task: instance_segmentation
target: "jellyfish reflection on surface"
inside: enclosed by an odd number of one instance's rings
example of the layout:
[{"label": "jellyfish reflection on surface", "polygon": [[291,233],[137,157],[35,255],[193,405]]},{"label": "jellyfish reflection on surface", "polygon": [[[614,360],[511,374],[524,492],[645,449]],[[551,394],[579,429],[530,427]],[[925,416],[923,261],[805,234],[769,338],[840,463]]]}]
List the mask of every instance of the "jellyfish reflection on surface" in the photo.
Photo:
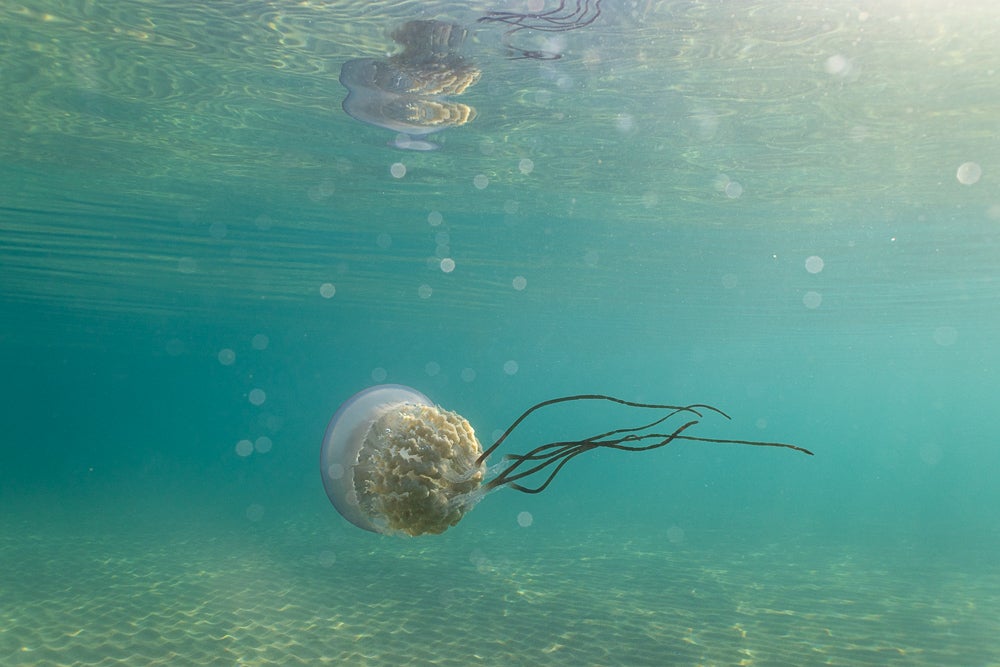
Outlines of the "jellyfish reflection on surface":
[{"label": "jellyfish reflection on surface", "polygon": [[[404,385],[379,385],[357,393],[340,406],[328,426],[322,446],[321,472],[327,496],[343,517],[360,528],[383,534],[416,535],[441,533],[459,522],[488,492],[504,486],[530,495],[543,491],[571,459],[584,452],[601,447],[626,451],[646,451],[682,441],[784,448],[812,455],[808,449],[785,443],[699,437],[688,433],[708,413],[730,419],[719,409],[703,404],[679,406],[633,402],[597,393],[553,398],[532,406],[522,413],[489,448],[483,450],[470,423],[458,414],[436,406],[424,394]],[[613,429],[578,440],[556,441],[540,445],[524,454],[507,454],[501,463],[488,467],[485,460],[533,413],[548,406],[575,401],[600,401],[659,413],[656,419],[634,426]],[[541,480],[527,486],[529,477]]]},{"label": "jellyfish reflection on surface", "polygon": [[437,146],[421,138],[429,134],[470,122],[477,115],[473,107],[449,99],[462,93],[480,79],[480,70],[458,53],[468,32],[460,26],[435,20],[415,20],[403,24],[390,35],[402,48],[401,52],[385,60],[366,58],[349,60],[341,66],[340,81],[349,91],[342,105],[345,112],[357,120],[400,133],[394,146],[416,150],[431,150]]}]

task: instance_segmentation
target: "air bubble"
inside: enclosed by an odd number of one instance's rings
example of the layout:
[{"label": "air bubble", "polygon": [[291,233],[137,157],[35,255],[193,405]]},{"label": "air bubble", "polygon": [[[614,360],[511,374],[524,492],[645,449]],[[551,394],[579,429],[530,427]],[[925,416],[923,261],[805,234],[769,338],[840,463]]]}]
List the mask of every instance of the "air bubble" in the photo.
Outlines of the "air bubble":
[{"label": "air bubble", "polygon": [[390,166],[390,174],[395,178],[399,179],[405,176],[407,170],[405,165],[400,162],[396,162]]},{"label": "air bubble", "polygon": [[473,182],[474,186],[478,189],[481,190],[485,189],[489,184],[489,178],[483,174],[479,174],[474,177]]},{"label": "air bubble", "polygon": [[231,365],[235,362],[236,356],[235,352],[232,349],[227,348],[221,349],[218,354],[218,359],[219,363],[225,366]]},{"label": "air bubble", "polygon": [[321,296],[326,299],[330,299],[334,296],[336,292],[336,288],[334,284],[328,282],[322,284],[319,289]]},{"label": "air bubble", "polygon": [[813,291],[807,291],[803,297],[803,304],[810,309],[817,309],[821,304],[822,300],[822,296],[820,293]]},{"label": "air bubble", "polygon": [[265,391],[259,388],[253,388],[249,393],[248,398],[250,403],[256,406],[262,405],[266,400],[266,395]]},{"label": "air bubble", "polygon": [[426,284],[423,284],[418,287],[417,291],[419,298],[423,299],[427,299],[431,297],[433,293],[432,287]]},{"label": "air bubble", "polygon": [[447,273],[451,273],[455,268],[455,263],[453,259],[446,257],[440,261],[439,265],[442,272]]},{"label": "air bubble", "polygon": [[524,527],[530,527],[533,523],[533,517],[531,513],[527,511],[523,511],[517,514],[517,522],[519,526]]},{"label": "air bubble", "polygon": [[251,341],[252,347],[256,350],[263,350],[267,348],[269,344],[269,337],[265,334],[259,333],[254,335]]},{"label": "air bubble", "polygon": [[527,281],[525,277],[521,276],[516,276],[512,281],[512,285],[515,290],[520,291],[524,290],[526,287]]},{"label": "air bubble", "polygon": [[503,370],[505,374],[510,375],[515,375],[519,369],[519,365],[517,361],[513,360],[507,360],[503,365]]},{"label": "air bubble", "polygon": [[387,370],[381,367],[375,367],[371,372],[371,378],[376,382],[380,383],[385,381],[387,377]]}]

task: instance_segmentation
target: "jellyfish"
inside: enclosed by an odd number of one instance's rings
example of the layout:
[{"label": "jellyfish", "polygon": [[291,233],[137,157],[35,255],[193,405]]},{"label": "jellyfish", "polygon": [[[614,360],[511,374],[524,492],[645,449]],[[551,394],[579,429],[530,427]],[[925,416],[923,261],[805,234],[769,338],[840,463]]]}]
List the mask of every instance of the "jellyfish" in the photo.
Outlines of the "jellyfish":
[{"label": "jellyfish", "polygon": [[466,124],[475,118],[476,112],[472,106],[452,101],[450,97],[462,94],[480,78],[480,70],[458,53],[468,32],[460,26],[439,21],[419,20],[405,23],[390,35],[402,48],[401,52],[385,60],[370,58],[354,59],[343,63],[339,80],[349,91],[342,105],[345,112],[357,120],[399,133],[392,145],[409,150],[432,150],[438,146],[422,138],[432,133]]},{"label": "jellyfish", "polygon": [[[690,432],[707,414],[730,418],[718,408],[702,404],[678,406],[635,402],[600,394],[584,394],[553,398],[531,406],[515,419],[493,444],[483,449],[470,422],[456,413],[437,406],[425,394],[404,385],[389,384],[363,389],[341,405],[328,425],[321,449],[321,474],[326,493],[337,511],[355,526],[376,533],[402,535],[439,534],[458,523],[486,494],[504,487],[530,495],[543,492],[574,457],[597,448],[634,452],[653,450],[680,441],[782,448],[813,455],[808,449],[787,443],[701,437]],[[524,454],[508,454],[497,465],[487,465],[487,459],[530,415],[549,406],[570,402],[606,402],[656,414],[656,418],[637,425],[611,429],[577,440],[561,440],[538,445]]]}]

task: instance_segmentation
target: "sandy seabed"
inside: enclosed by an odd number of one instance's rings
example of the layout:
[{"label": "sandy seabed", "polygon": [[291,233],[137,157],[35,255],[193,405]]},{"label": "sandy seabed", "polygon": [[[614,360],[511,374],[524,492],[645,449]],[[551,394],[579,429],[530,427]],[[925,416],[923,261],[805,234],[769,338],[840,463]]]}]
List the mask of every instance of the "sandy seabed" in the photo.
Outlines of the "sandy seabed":
[{"label": "sandy seabed", "polygon": [[125,524],[51,525],[4,519],[0,540],[0,665],[267,665],[272,664],[425,665],[1000,665],[1000,572],[963,559],[963,566],[903,548],[890,552],[843,544],[833,547],[814,537],[792,536],[777,542],[705,534],[672,541],[660,536],[605,528],[582,537],[567,531],[486,531],[459,529],[444,536],[418,539],[384,538],[329,520],[134,528]]}]

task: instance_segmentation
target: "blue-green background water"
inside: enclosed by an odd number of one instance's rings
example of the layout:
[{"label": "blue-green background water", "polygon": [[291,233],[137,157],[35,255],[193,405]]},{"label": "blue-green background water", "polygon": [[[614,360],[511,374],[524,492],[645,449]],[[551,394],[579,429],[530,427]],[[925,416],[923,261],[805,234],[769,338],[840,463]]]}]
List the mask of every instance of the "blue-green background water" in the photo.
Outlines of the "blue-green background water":
[{"label": "blue-green background water", "polygon": [[[4,664],[757,664],[1000,664],[996,397],[1000,375],[1000,223],[996,9],[987,3],[819,3],[605,2],[595,24],[539,44],[565,50],[560,61],[508,60],[497,25],[475,23],[491,3],[151,3],[11,2],[0,7],[0,351],[3,428],[0,474],[0,660]],[[695,435],[793,442],[817,454],[686,442],[643,454],[597,451],[575,458],[542,495],[495,491],[446,534],[405,540],[364,533],[341,519],[324,495],[317,465],[327,419],[354,392],[383,381],[411,385],[470,421],[487,444],[529,405],[554,396],[595,391],[638,401],[716,404],[733,419],[706,418]],[[460,99],[478,110],[476,120],[433,136],[442,149],[427,154],[390,148],[391,132],[360,123],[341,112],[340,64],[352,58],[388,56],[391,28],[415,18],[450,20],[471,28],[464,52],[484,74]],[[638,423],[628,412],[565,406],[526,422],[504,451]]]}]

